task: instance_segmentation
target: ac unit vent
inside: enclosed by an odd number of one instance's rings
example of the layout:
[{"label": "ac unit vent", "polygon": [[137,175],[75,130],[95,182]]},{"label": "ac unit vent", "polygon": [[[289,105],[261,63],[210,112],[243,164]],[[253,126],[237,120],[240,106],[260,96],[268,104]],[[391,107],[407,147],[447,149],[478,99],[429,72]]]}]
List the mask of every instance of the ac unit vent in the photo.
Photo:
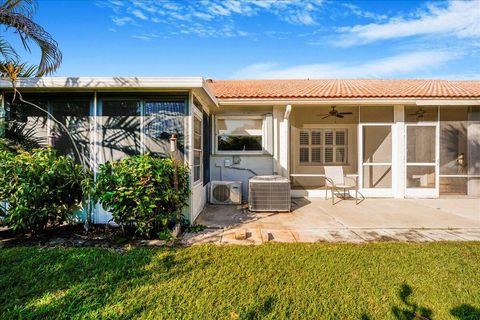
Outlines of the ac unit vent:
[{"label": "ac unit vent", "polygon": [[291,211],[290,179],[276,175],[271,176],[260,176],[252,177],[249,181],[249,211]]},{"label": "ac unit vent", "polygon": [[242,184],[240,181],[212,181],[210,185],[210,203],[215,204],[241,204]]}]

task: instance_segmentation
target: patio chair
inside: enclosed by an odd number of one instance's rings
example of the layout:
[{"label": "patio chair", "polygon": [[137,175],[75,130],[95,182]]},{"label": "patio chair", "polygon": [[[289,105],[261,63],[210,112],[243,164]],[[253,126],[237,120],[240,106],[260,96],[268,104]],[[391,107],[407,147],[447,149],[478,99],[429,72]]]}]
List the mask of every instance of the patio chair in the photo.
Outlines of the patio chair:
[{"label": "patio chair", "polygon": [[[332,205],[336,204],[335,203],[335,192],[343,195],[343,199],[347,199],[347,190],[348,192],[348,197],[351,197],[350,190],[355,190],[355,203],[358,205],[359,201],[358,195],[360,194],[362,199],[360,202],[365,199],[363,195],[358,191],[358,186],[357,179],[355,178],[344,175],[343,168],[342,166],[324,166],[325,174],[326,194],[325,198],[327,201],[328,197],[328,191],[330,188],[332,195]],[[342,198],[338,196],[338,194],[337,197]]]}]

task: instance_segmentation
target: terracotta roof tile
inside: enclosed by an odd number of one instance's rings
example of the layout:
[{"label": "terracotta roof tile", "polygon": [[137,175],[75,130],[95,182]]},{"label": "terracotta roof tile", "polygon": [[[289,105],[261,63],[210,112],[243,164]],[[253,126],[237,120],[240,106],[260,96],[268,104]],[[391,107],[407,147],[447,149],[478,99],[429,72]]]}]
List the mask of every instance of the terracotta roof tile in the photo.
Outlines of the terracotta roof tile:
[{"label": "terracotta roof tile", "polygon": [[314,98],[431,98],[480,98],[480,80],[468,80],[381,80],[366,79],[344,80],[304,80],[210,80],[209,84],[217,98],[222,99],[266,99],[299,98],[309,99]]}]

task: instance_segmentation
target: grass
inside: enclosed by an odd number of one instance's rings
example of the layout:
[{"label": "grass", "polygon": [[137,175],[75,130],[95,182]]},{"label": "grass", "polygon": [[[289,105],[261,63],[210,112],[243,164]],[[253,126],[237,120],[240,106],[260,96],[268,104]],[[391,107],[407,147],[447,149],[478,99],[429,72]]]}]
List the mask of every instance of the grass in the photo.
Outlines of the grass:
[{"label": "grass", "polygon": [[67,248],[45,249],[34,247],[0,248],[0,319],[34,318],[87,319],[109,318],[177,319],[409,319],[419,315],[435,319],[480,319],[480,243],[438,243],[425,244],[381,243],[356,245],[352,244],[270,244],[252,247],[207,245],[183,248],[133,249],[121,254],[98,248]]}]

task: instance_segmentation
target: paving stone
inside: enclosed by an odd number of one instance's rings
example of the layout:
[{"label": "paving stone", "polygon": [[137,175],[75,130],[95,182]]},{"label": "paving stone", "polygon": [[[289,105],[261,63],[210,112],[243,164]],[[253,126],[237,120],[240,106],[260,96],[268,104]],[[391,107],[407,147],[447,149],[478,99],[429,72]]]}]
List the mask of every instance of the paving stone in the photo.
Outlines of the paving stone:
[{"label": "paving stone", "polygon": [[221,243],[224,244],[232,244],[245,245],[260,244],[262,243],[262,239],[258,231],[254,229],[243,229],[245,232],[246,238],[244,239],[237,239],[236,237],[236,233],[240,230],[238,229],[233,229],[229,230],[224,231],[221,239]]},{"label": "paving stone", "polygon": [[247,230],[245,229],[239,229],[235,231],[235,239],[238,240],[246,240],[247,238]]},{"label": "paving stone", "polygon": [[263,242],[281,242],[290,243],[295,242],[297,241],[291,231],[287,229],[280,230],[262,229],[261,230],[261,235]]}]

